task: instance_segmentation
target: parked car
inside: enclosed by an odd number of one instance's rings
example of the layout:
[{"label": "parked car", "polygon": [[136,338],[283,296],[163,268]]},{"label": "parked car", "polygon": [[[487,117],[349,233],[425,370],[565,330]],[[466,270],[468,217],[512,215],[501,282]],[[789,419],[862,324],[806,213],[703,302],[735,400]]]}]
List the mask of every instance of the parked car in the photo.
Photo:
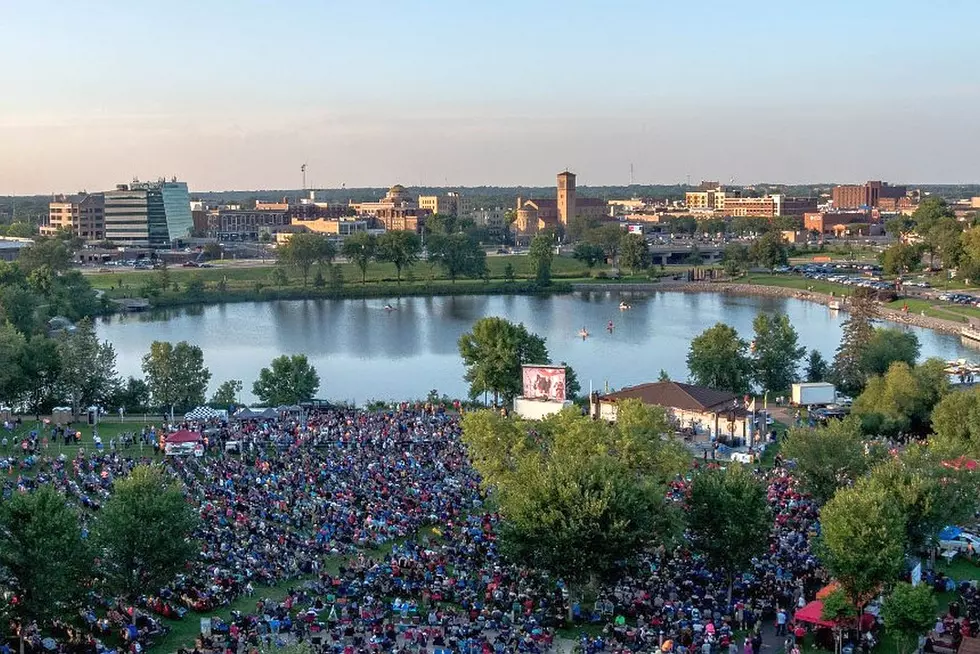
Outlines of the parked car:
[{"label": "parked car", "polygon": [[950,551],[963,552],[967,550],[972,543],[974,552],[980,552],[980,537],[958,528],[952,528],[948,527],[940,533],[939,545],[941,550]]}]

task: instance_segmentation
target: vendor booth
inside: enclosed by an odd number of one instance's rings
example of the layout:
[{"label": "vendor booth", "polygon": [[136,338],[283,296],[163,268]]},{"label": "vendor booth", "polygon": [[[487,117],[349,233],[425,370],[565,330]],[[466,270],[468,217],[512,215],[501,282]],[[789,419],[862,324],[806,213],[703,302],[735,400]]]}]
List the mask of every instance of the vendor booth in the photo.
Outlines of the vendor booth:
[{"label": "vendor booth", "polygon": [[204,452],[204,446],[203,435],[198,432],[194,432],[187,430],[181,430],[163,436],[164,444],[164,451],[167,456],[184,456],[193,455],[197,457],[203,456]]}]

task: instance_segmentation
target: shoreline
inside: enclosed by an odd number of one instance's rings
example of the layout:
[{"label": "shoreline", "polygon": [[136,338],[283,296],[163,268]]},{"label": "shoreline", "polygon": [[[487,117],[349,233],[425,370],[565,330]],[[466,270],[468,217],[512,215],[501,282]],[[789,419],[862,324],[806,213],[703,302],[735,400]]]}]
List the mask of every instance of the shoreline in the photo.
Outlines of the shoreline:
[{"label": "shoreline", "polygon": [[[801,300],[827,306],[832,301],[842,299],[842,295],[832,296],[828,294],[785,287],[731,282],[692,282],[671,280],[658,283],[640,284],[573,284],[574,291],[609,291],[654,292],[711,293],[747,297],[772,297]],[[897,324],[928,329],[954,335],[960,335],[965,323],[911,313],[889,308],[879,304],[879,315],[881,319]]]}]

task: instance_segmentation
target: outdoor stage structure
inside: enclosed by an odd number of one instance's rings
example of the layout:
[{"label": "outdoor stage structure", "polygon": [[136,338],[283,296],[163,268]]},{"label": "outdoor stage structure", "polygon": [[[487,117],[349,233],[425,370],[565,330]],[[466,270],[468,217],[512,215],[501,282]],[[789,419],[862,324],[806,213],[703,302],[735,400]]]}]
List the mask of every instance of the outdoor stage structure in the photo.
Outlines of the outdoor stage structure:
[{"label": "outdoor stage structure", "polygon": [[537,365],[522,365],[522,396],[515,398],[513,410],[524,419],[540,419],[553,414],[572,404],[566,397],[565,366]]}]

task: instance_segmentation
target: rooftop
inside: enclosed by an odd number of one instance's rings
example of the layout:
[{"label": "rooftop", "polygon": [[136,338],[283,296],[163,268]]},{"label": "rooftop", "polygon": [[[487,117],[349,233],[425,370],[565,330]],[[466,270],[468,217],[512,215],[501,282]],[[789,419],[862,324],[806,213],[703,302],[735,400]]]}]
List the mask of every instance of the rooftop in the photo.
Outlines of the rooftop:
[{"label": "rooftop", "polygon": [[656,405],[691,411],[717,411],[732,408],[738,400],[737,396],[730,392],[678,382],[669,381],[643,384],[624,388],[615,392],[600,396],[600,400],[614,401],[626,399],[638,399],[646,404]]}]

